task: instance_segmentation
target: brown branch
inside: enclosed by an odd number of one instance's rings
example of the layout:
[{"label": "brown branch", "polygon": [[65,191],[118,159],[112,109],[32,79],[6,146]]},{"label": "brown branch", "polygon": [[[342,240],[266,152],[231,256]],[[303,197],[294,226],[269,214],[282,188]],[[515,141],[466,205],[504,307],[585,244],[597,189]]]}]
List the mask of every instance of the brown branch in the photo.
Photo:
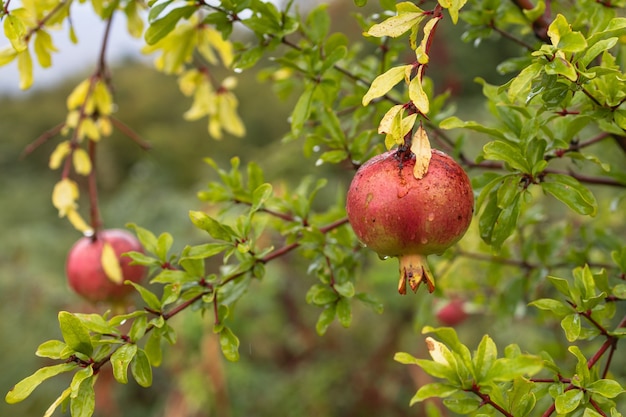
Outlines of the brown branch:
[{"label": "brown branch", "polygon": [[111,123],[120,131],[126,136],[132,140],[140,147],[144,150],[150,150],[152,146],[146,141],[136,132],[130,127],[117,118],[110,116]]},{"label": "brown branch", "polygon": [[89,140],[89,156],[91,163],[91,170],[88,177],[88,184],[90,208],[90,223],[94,233],[93,238],[97,237],[97,232],[102,226],[102,220],[99,208],[98,199],[97,174],[96,171],[96,150],[97,144],[94,140]]},{"label": "brown branch", "polygon": [[62,122],[42,134],[24,149],[20,156],[20,160],[28,156],[38,148],[44,144],[50,139],[60,133],[65,126],[65,122]]}]

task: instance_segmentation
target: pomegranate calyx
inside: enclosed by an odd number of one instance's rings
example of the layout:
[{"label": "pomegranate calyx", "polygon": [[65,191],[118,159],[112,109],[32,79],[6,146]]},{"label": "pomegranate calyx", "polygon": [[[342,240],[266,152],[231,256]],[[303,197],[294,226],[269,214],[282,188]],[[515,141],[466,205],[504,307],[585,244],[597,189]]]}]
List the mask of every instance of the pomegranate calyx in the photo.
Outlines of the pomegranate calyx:
[{"label": "pomegranate calyx", "polygon": [[401,295],[405,295],[407,283],[415,293],[421,283],[426,283],[428,290],[431,294],[435,289],[434,279],[429,267],[425,256],[418,254],[407,254],[399,257],[400,271],[400,276],[399,280],[398,291]]}]

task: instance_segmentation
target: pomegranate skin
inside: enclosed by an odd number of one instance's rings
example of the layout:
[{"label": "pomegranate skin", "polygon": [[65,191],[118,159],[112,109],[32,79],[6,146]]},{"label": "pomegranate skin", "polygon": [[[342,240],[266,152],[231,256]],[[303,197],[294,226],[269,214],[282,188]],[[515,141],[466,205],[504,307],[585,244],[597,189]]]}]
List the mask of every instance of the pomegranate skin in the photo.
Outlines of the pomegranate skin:
[{"label": "pomegranate skin", "polygon": [[119,229],[109,229],[98,232],[95,239],[91,237],[84,237],[78,240],[70,250],[66,262],[66,273],[69,286],[80,296],[91,302],[121,302],[134,290],[133,286],[113,282],[107,276],[102,266],[102,254],[105,241],[109,243],[118,257],[124,280],[139,282],[146,276],[146,267],[139,265],[131,265],[131,257],[121,256],[121,254],[132,251],[144,253],[142,246],[134,235],[127,231]]},{"label": "pomegranate skin", "polygon": [[401,280],[399,291],[404,294],[403,277],[408,280],[414,290],[422,282],[427,282],[430,292],[435,288],[424,258],[431,254],[440,254],[461,239],[471,223],[473,213],[474,199],[470,181],[463,169],[450,157],[441,151],[433,150],[427,173],[420,180],[414,177],[415,156],[401,162],[396,149],[374,157],[360,167],[352,181],[347,195],[346,208],[349,221],[355,233],[361,242],[381,256],[399,257],[401,264]]}]

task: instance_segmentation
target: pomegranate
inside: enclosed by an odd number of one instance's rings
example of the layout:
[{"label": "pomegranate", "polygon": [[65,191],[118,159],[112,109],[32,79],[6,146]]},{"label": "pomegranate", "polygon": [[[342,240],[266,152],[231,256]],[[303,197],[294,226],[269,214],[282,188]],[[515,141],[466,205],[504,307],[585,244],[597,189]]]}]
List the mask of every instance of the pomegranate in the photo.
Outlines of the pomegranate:
[{"label": "pomegranate", "polygon": [[468,315],[466,310],[464,301],[459,298],[453,298],[448,301],[437,311],[436,316],[437,320],[442,324],[446,326],[455,326],[461,323],[467,319]]},{"label": "pomegranate", "polygon": [[[106,301],[111,302],[122,302],[134,289],[131,285],[124,285],[123,281],[128,280],[135,282],[140,282],[146,274],[146,267],[138,265],[130,265],[132,259],[121,254],[131,251],[143,252],[143,248],[135,236],[128,231],[116,229],[101,230],[93,237],[83,237],[76,242],[69,252],[66,262],[66,272],[69,285],[77,294],[92,302]],[[114,282],[107,274],[103,265],[103,253],[106,242],[111,246],[119,263],[122,277],[122,283]]]},{"label": "pomegranate", "polygon": [[421,282],[427,284],[429,292],[433,292],[435,287],[434,280],[427,264],[426,257],[431,254],[440,254],[461,239],[469,226],[472,218],[474,200],[470,180],[462,168],[450,157],[441,151],[433,150],[426,174],[420,179],[416,179],[413,173],[416,157],[409,151],[393,150],[374,157],[359,168],[348,190],[346,208],[349,221],[357,237],[368,247],[383,257],[398,257],[400,262],[400,279],[398,289],[401,294],[406,294],[406,283],[416,292]]}]

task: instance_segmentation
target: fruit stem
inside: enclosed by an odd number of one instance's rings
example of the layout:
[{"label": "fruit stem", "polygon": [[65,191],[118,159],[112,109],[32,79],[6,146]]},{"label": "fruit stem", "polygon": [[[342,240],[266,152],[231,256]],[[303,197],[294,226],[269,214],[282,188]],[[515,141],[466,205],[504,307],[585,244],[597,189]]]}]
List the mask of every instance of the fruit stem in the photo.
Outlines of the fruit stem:
[{"label": "fruit stem", "polygon": [[428,265],[426,256],[419,254],[408,254],[399,257],[399,268],[400,276],[398,290],[400,294],[405,295],[407,283],[415,293],[421,283],[426,283],[428,290],[431,294],[435,288],[434,279]]}]

